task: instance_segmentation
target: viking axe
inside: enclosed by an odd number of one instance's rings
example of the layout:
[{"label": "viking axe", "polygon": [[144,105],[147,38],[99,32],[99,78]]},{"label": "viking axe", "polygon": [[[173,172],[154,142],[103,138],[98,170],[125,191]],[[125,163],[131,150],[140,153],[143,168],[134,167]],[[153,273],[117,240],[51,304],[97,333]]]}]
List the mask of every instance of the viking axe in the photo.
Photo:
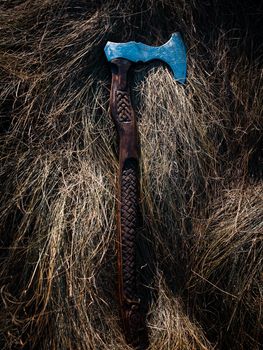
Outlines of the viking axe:
[{"label": "viking axe", "polygon": [[107,42],[104,51],[109,62],[111,62],[112,74],[112,80],[110,98],[110,110],[117,130],[119,141],[119,168],[117,190],[117,228],[118,282],[119,303],[120,307],[120,314],[125,335],[127,342],[138,349],[146,349],[148,342],[145,321],[145,316],[137,290],[136,275],[136,254],[135,250],[136,242],[136,232],[138,228],[139,212],[139,147],[135,113],[132,107],[130,92],[128,82],[128,73],[133,63],[140,62],[147,62],[155,60],[160,60],[170,67],[177,82],[184,84],[186,79],[186,49],[180,34],[174,32],[168,42],[163,45],[157,47],[135,42],[118,43],[112,42]]}]

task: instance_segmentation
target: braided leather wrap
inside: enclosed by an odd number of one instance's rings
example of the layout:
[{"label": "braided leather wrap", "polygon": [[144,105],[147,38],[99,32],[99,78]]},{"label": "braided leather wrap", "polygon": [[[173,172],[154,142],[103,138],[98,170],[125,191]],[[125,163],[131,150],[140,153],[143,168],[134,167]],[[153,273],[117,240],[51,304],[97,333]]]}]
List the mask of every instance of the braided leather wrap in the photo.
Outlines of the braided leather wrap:
[{"label": "braided leather wrap", "polygon": [[147,348],[148,340],[146,333],[144,315],[141,309],[140,300],[137,295],[136,266],[136,232],[138,225],[139,204],[138,203],[139,196],[138,189],[138,162],[132,158],[125,161],[121,177],[121,249],[123,293],[124,298],[122,307],[124,326],[128,343],[132,344],[134,348],[139,350]]},{"label": "braided leather wrap", "polygon": [[135,252],[135,247],[136,231],[138,216],[138,200],[137,165],[135,160],[127,160],[124,165],[121,177],[121,237],[123,278],[123,286],[125,297],[131,300],[135,300],[137,298],[136,293],[136,275]]}]

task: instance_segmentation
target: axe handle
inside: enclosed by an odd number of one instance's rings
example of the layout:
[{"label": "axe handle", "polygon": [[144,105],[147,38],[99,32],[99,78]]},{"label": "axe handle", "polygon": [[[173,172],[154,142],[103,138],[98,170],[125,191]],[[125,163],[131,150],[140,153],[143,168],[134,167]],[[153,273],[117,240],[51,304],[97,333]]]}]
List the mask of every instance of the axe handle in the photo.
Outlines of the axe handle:
[{"label": "axe handle", "polygon": [[138,349],[146,349],[147,340],[144,313],[142,312],[140,300],[137,294],[136,269],[136,232],[138,227],[139,215],[139,151],[137,130],[135,113],[132,107],[127,77],[131,62],[125,59],[116,59],[112,61],[112,79],[110,103],[111,114],[115,124],[118,133],[119,143],[119,168],[117,188],[117,232],[118,236],[117,241],[118,269],[118,289],[121,318],[127,342]]}]

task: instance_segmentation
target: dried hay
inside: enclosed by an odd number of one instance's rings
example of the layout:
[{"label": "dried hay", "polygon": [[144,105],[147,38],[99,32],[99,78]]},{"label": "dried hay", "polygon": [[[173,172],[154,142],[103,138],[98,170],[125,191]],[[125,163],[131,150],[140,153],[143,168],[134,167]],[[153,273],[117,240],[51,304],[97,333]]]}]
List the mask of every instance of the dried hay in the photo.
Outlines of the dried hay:
[{"label": "dried hay", "polygon": [[136,102],[142,151],[142,208],[145,228],[141,234],[143,245],[140,255],[143,281],[149,286],[145,293],[150,303],[148,322],[150,333],[151,349],[259,349],[262,317],[262,168],[262,79],[259,19],[262,6],[237,2],[155,1],[16,0],[0,2],[1,127],[1,184],[0,319],[0,349],[127,349],[119,327],[116,301],[115,220],[114,208],[117,161],[115,155],[115,131],[108,112],[110,73],[103,51],[106,41],[140,40],[149,44],[164,43],[175,30],[181,31],[188,49],[188,81],[185,87],[177,85],[165,67],[154,63],[136,67],[133,77],[134,97]]}]

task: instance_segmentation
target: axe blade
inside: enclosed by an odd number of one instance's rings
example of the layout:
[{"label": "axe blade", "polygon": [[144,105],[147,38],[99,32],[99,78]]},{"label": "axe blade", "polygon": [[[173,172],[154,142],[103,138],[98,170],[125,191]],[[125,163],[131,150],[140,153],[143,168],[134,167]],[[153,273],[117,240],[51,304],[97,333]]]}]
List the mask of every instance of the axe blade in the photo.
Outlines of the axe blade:
[{"label": "axe blade", "polygon": [[186,80],[186,69],[187,65],[186,54],[186,49],[180,33],[177,32],[172,34],[172,35],[168,42],[160,46],[151,46],[138,42],[133,41],[124,43],[107,42],[104,50],[108,61],[119,58],[123,58],[133,62],[146,62],[154,60],[160,60],[164,62],[172,69],[175,80],[180,83],[184,84]]}]

